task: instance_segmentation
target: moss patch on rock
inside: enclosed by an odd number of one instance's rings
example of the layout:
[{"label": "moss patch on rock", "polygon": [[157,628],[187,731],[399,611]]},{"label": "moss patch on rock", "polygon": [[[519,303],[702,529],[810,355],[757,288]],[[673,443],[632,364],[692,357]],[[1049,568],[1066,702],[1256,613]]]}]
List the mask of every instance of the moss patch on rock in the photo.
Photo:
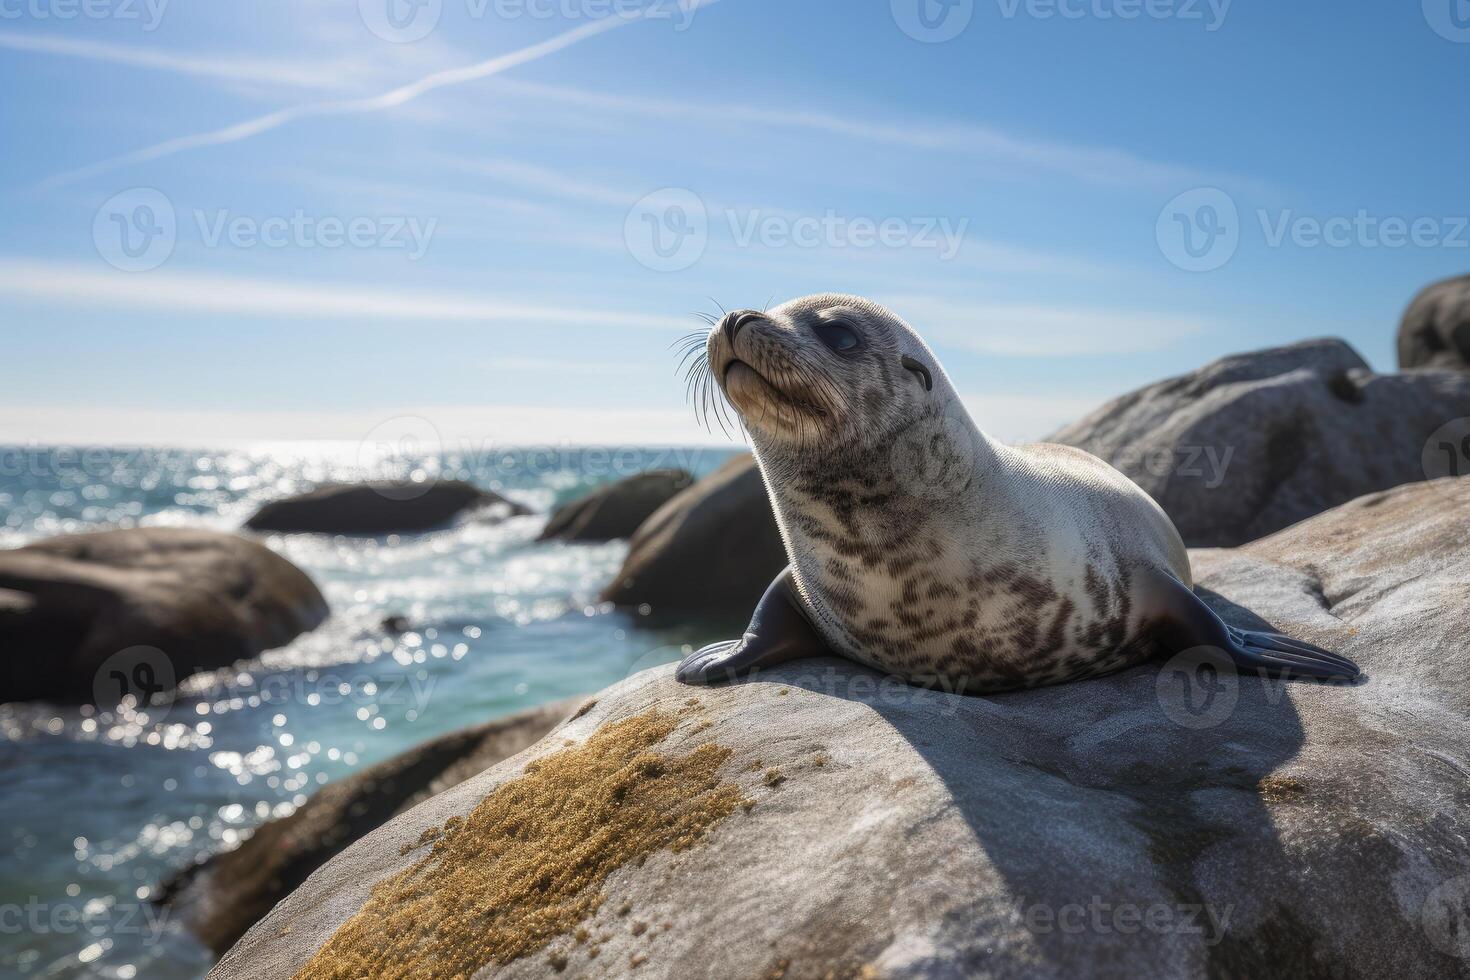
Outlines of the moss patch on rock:
[{"label": "moss patch on rock", "polygon": [[615,869],[664,849],[681,851],[697,843],[707,831],[743,803],[739,787],[721,780],[718,772],[731,750],[710,743],[678,757],[652,751],[677,727],[678,718],[652,711],[601,727],[584,744],[567,748],[528,764],[523,775],[500,786],[462,819],[447,821],[425,859],[379,884],[366,905],[340,928],[297,975],[297,980],[344,978],[468,977],[488,964],[509,962],[542,949],[555,937],[573,931],[603,903],[602,884]]}]

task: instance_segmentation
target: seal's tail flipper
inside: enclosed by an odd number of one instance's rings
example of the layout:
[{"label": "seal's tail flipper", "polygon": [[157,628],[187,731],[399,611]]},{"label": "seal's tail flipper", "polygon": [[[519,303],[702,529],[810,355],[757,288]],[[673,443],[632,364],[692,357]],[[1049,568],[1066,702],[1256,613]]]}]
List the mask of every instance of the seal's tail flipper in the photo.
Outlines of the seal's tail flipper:
[{"label": "seal's tail flipper", "polygon": [[830,651],[803,614],[792,583],[790,568],[778,575],[757,605],[750,624],[741,639],[710,644],[689,655],[677,668],[676,680],[691,684],[708,684],[732,679],[755,670],[799,658],[826,654]]},{"label": "seal's tail flipper", "polygon": [[1224,653],[1238,669],[1273,677],[1354,680],[1362,674],[1358,666],[1347,658],[1310,643],[1271,632],[1243,630],[1226,624],[1191,590],[1178,581],[1159,573],[1159,586],[1154,592],[1158,605],[1155,611],[1155,636],[1168,653],[1174,654],[1201,647],[1212,647]]}]

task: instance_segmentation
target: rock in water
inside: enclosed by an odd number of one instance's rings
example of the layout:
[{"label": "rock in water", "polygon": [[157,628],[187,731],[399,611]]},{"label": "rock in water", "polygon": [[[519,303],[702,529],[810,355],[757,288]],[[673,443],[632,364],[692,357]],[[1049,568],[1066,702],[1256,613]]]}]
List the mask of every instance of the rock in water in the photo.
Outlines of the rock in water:
[{"label": "rock in water", "polygon": [[654,612],[749,613],[773,578],[788,562],[761,474],[749,453],[732,458],[711,474],[669,500],[643,523],[630,541],[629,552],[615,580],[603,590],[602,599],[624,606],[650,605]]},{"label": "rock in water", "polygon": [[1465,418],[1470,435],[1470,377],[1439,370],[1375,376],[1356,352],[1339,340],[1320,340],[1223,358],[1191,374],[1160,382],[1118,398],[1046,440],[1078,447],[1105,459],[1136,482],[1161,505],[1191,547],[1230,546],[1253,540],[1366,493],[1446,474],[1425,461],[1430,437],[1454,420]]},{"label": "rock in water", "polygon": [[1416,296],[1403,317],[1397,336],[1398,361],[1401,369],[1439,368],[1470,372],[1470,275],[1433,283]]},{"label": "rock in water", "polygon": [[587,699],[575,699],[549,704],[436,738],[321,789],[291,815],[264,823],[235,850],[219,854],[174,876],[162,886],[159,904],[170,906],[209,947],[221,954],[315,870],[365,834],[430,797],[456,785],[532,745]]},{"label": "rock in water", "polygon": [[539,537],[543,540],[554,539],[601,542],[631,537],[642,523],[663,504],[693,482],[693,476],[684,470],[655,470],[634,475],[598,489],[557,509]]},{"label": "rock in water", "polygon": [[144,700],[192,673],[222,667],[282,645],[316,626],[328,615],[325,600],[310,579],[290,562],[257,543],[232,534],[181,528],[137,528],[67,535],[0,552],[0,702],[35,699],[116,702],[129,693]]},{"label": "rock in water", "polygon": [[467,511],[485,508],[498,518],[531,513],[527,508],[461,480],[445,480],[421,483],[403,482],[382,482],[325,485],[303,494],[266,503],[244,526],[259,532],[316,533],[368,536],[428,531],[442,527]]},{"label": "rock in water", "polygon": [[1470,686],[1465,683],[1470,614],[1470,481],[1437,480],[1366,497],[1242,549],[1195,554],[1206,598],[1234,625],[1275,628],[1337,649],[1366,667],[1368,680],[1350,688],[1211,673],[1179,658],[1095,680],[983,698],[907,688],[842,660],[799,661],[731,686],[696,690],[674,683],[672,664],[629,677],[531,749],[396,818],[340,854],[276,907],[215,968],[217,980],[361,975],[375,957],[419,978],[486,967],[496,977],[607,975],[647,977],[1122,977],[1381,977],[1415,980],[1464,975],[1470,950]]}]

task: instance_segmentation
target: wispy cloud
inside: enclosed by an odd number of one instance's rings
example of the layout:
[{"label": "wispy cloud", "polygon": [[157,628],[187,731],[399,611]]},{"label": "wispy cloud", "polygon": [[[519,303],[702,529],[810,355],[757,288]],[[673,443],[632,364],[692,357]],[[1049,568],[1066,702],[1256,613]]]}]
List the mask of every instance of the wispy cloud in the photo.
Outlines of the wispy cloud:
[{"label": "wispy cloud", "polygon": [[688,318],[647,315],[614,310],[562,307],[520,302],[493,297],[344,286],[313,285],[235,276],[156,271],[145,274],[130,274],[75,265],[0,259],[0,297],[25,300],[41,300],[61,305],[185,313],[292,316],[305,319],[356,318],[426,322],[492,323],[678,330],[689,330]]},{"label": "wispy cloud", "polygon": [[[493,58],[457,68],[442,70],[373,97],[333,100],[296,105],[215,130],[174,138],[87,166],[52,175],[36,185],[41,189],[65,185],[129,165],[154,160],[188,150],[238,142],[302,119],[327,116],[377,112],[401,106],[435,90],[486,78],[555,53],[591,37],[638,22],[658,7],[651,5],[635,15],[618,15],[590,21],[538,43]],[[719,0],[702,0],[697,6],[707,6]]]},{"label": "wispy cloud", "polygon": [[1196,315],[1056,306],[1022,303],[965,302],[914,295],[889,300],[920,333],[936,345],[1001,356],[1054,357],[1132,354],[1166,350],[1180,342],[1207,332],[1211,325]]}]

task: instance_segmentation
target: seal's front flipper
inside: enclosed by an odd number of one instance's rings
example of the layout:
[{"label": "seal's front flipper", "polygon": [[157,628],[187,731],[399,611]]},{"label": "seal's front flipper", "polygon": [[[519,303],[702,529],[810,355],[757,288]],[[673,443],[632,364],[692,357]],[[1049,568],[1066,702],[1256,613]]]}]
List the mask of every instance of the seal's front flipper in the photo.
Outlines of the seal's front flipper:
[{"label": "seal's front flipper", "polygon": [[773,666],[790,660],[829,653],[828,647],[809,623],[796,595],[791,570],[788,566],[769,586],[757,606],[750,624],[741,639],[711,644],[689,655],[678,667],[676,676],[679,681],[692,684],[707,684],[731,679],[760,668]]},{"label": "seal's front flipper", "polygon": [[1170,653],[1180,653],[1196,647],[1212,647],[1224,652],[1239,670],[1260,673],[1271,677],[1355,680],[1362,674],[1357,665],[1349,659],[1312,644],[1270,632],[1244,630],[1227,625],[1196,595],[1181,583],[1160,573],[1154,598],[1158,605],[1155,635]]}]

